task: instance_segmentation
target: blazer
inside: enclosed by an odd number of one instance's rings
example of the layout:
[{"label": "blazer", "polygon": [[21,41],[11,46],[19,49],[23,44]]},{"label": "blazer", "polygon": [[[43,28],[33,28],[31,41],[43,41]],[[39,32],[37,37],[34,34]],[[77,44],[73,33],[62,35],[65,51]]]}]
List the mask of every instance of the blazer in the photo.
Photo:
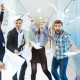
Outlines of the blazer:
[{"label": "blazer", "polygon": [[0,17],[0,59],[2,54],[3,56],[5,52],[5,45],[4,47],[5,42],[2,30],[1,29],[1,24],[3,20],[4,11],[3,13],[1,10]]},{"label": "blazer", "polygon": [[[23,50],[23,45],[24,47],[25,43],[18,48],[18,33],[15,27],[13,30],[12,28],[12,30],[8,32],[7,39],[7,45],[6,43],[7,50],[8,48],[11,52],[15,53],[14,52],[15,49],[19,51],[19,52]],[[24,38],[24,34],[23,37],[24,41],[25,39]]]}]

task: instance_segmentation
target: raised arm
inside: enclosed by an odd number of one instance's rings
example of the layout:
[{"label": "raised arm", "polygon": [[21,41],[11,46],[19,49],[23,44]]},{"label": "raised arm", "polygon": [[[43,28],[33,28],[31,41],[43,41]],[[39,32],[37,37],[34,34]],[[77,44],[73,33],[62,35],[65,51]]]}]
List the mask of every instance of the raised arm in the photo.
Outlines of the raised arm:
[{"label": "raised arm", "polygon": [[30,15],[26,15],[31,19],[31,24],[30,28],[33,33],[36,34],[37,31],[36,30],[34,25],[34,21],[32,17]]},{"label": "raised arm", "polygon": [[37,32],[33,23],[32,22],[30,28],[31,30],[34,34],[35,36],[36,32]]},{"label": "raised arm", "polygon": [[4,10],[4,6],[5,5],[1,4],[1,11],[0,18],[0,22],[1,24],[3,20]]}]

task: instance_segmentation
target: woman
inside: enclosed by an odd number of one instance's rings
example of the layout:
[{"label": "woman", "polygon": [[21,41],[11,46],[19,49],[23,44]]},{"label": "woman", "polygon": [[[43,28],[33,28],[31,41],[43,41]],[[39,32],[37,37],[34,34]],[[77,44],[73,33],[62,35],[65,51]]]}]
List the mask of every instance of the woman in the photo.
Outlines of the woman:
[{"label": "woman", "polygon": [[[3,20],[4,9],[4,5],[2,4],[1,3],[1,8],[0,21],[0,71],[3,67],[2,68],[3,64],[2,63],[5,51],[5,43],[4,39],[3,32],[1,29],[1,25]],[[0,73],[0,78],[1,78],[1,71]],[[1,79],[0,79],[0,80],[1,80]]]},{"label": "woman", "polygon": [[[41,22],[40,23],[39,28],[37,32],[35,28],[34,29],[34,24],[30,24],[32,25],[30,27],[35,36],[35,43],[39,43],[42,48],[40,49],[35,49],[33,46],[32,50],[32,54],[31,67],[32,69],[31,80],[36,80],[37,64],[38,63],[40,63],[43,71],[46,76],[47,76],[49,80],[53,80],[52,79],[50,72],[48,71],[47,64],[47,59],[45,53],[45,46],[48,39],[48,30],[45,23]],[[35,22],[32,20],[31,20],[31,22]],[[30,17],[32,19],[30,16],[27,17]]]}]

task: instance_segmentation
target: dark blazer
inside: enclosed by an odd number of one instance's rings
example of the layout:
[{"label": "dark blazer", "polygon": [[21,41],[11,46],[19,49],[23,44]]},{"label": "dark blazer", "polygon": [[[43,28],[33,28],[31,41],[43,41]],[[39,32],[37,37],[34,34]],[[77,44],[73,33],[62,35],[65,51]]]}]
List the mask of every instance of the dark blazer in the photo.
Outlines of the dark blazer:
[{"label": "dark blazer", "polygon": [[[13,30],[12,28],[12,30],[8,32],[7,39],[7,46],[6,44],[7,50],[8,48],[11,52],[15,53],[14,52],[15,49],[19,51],[19,53],[22,49],[23,51],[23,45],[24,47],[25,43],[18,48],[18,33],[15,27]],[[23,38],[24,40],[24,35]]]},{"label": "dark blazer", "polygon": [[0,61],[3,61],[3,59],[5,52],[5,45],[4,47],[5,42],[3,34],[3,31],[1,30],[1,26],[3,19],[4,12],[1,11],[0,16]]}]

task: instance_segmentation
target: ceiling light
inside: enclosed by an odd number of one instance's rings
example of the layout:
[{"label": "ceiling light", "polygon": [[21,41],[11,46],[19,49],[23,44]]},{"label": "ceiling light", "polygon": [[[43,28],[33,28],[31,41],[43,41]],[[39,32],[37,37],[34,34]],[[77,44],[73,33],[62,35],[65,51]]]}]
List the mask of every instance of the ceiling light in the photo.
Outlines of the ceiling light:
[{"label": "ceiling light", "polygon": [[37,9],[38,12],[41,12],[41,9]]},{"label": "ceiling light", "polygon": [[71,9],[66,9],[65,12],[67,12]]},{"label": "ceiling light", "polygon": [[38,17],[41,19],[42,19],[42,17]]}]

